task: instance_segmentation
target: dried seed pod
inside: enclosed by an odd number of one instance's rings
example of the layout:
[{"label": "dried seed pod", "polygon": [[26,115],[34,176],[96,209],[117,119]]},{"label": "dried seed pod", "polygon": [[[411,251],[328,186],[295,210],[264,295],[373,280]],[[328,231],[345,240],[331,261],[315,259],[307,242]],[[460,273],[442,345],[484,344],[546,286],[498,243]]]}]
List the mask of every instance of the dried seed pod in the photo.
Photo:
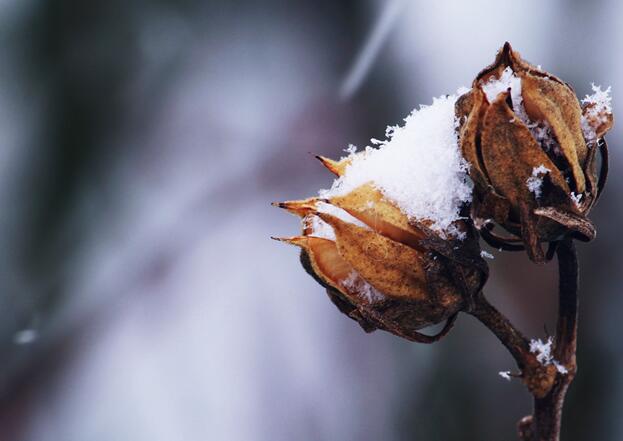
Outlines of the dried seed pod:
[{"label": "dried seed pod", "polygon": [[[603,136],[613,123],[608,97],[603,95],[594,99],[587,97],[582,108],[571,87],[556,77],[526,62],[506,43],[498,53],[494,63],[480,72],[474,81],[471,90],[457,101],[455,109],[459,124],[459,143],[464,157],[471,165],[469,173],[474,183],[472,216],[480,227],[483,238],[493,245],[509,249],[525,248],[533,261],[541,262],[549,259],[542,249],[542,244],[560,239],[565,234],[584,240],[591,240],[596,232],[586,216],[596,201],[603,187],[607,165],[607,149]],[[500,237],[492,234],[490,219],[511,232],[511,237]],[[602,152],[601,170],[598,174],[596,154]],[[594,87],[595,93],[606,93]]]},{"label": "dried seed pod", "polygon": [[[442,238],[424,223],[411,221],[373,185],[365,184],[344,195],[326,199],[312,198],[275,204],[302,218],[303,230],[300,236],[278,239],[302,248],[301,260],[306,270],[326,288],[330,298],[342,312],[358,322],[366,332],[381,329],[411,340],[430,343],[440,338],[449,331],[458,312],[465,308],[473,295],[480,292],[488,274],[487,266],[481,256],[475,231],[464,222],[457,222],[455,226],[464,238]],[[422,328],[445,321],[446,325],[438,335],[430,336],[417,332]],[[344,164],[323,158],[322,163],[339,176],[344,171]]]}]

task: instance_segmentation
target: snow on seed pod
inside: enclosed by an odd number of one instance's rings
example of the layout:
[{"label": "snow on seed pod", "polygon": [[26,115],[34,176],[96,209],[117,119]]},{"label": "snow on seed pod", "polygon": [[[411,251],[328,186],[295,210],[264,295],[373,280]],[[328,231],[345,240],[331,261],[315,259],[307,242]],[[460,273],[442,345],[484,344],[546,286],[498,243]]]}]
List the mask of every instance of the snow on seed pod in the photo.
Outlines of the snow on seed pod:
[{"label": "snow on seed pod", "polygon": [[[480,254],[477,235],[470,221],[463,215],[472,194],[466,174],[467,165],[460,155],[455,132],[454,105],[457,96],[439,98],[432,105],[413,112],[406,120],[405,126],[388,128],[388,140],[360,152],[350,151],[348,156],[338,161],[322,157],[317,158],[338,177],[330,189],[321,191],[317,197],[274,204],[302,218],[301,235],[278,240],[300,247],[303,266],[328,292],[330,298],[342,312],[358,322],[367,331],[381,329],[411,340],[423,342],[436,341],[449,331],[456,316],[482,288],[487,278],[488,268]],[[446,321],[440,334],[430,336],[420,333],[421,328]]]}]

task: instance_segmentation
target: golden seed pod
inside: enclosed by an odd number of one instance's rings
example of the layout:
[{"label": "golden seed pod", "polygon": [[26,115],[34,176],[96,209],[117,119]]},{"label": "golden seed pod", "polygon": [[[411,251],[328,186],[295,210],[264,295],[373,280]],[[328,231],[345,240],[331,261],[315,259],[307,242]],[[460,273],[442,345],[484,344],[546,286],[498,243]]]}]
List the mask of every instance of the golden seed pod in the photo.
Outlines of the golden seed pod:
[{"label": "golden seed pod", "polygon": [[[488,273],[486,264],[481,257],[476,235],[462,222],[455,226],[466,234],[466,239],[443,239],[424,224],[412,222],[372,184],[365,184],[347,194],[327,199],[312,198],[274,204],[302,218],[303,228],[300,236],[277,239],[302,248],[301,260],[306,270],[326,288],[330,298],[342,312],[358,322],[368,332],[381,329],[411,340],[430,343],[440,338],[449,331],[458,312],[467,306],[470,298],[481,290]],[[344,162],[319,158],[326,167],[339,176],[345,171]],[[446,325],[439,334],[432,336],[422,334],[417,330],[445,321]]]},{"label": "golden seed pod", "polygon": [[[474,183],[472,215],[480,226],[482,235],[491,245],[509,249],[525,248],[533,261],[541,262],[550,258],[542,250],[542,243],[553,242],[568,234],[583,240],[592,240],[596,232],[586,216],[597,200],[605,182],[607,166],[607,149],[603,136],[613,123],[612,114],[604,111],[596,112],[592,104],[581,106],[572,88],[556,77],[526,62],[506,43],[498,53],[494,63],[482,71],[473,82],[472,90],[458,99],[455,110],[459,123],[459,143],[464,157],[470,164],[470,176]],[[511,237],[500,237],[493,234],[488,220],[494,221],[511,233]],[[601,170],[597,172],[597,150],[602,153]]]}]

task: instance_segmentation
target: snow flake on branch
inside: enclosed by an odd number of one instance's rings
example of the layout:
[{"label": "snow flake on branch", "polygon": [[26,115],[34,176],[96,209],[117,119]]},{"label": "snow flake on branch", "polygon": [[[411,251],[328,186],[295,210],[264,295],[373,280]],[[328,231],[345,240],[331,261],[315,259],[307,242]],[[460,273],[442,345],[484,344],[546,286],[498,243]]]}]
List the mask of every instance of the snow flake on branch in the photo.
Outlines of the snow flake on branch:
[{"label": "snow flake on branch", "polygon": [[559,373],[564,374],[568,373],[568,369],[554,359],[552,353],[552,345],[553,341],[552,337],[548,337],[547,341],[545,343],[540,339],[532,339],[530,342],[530,346],[529,348],[531,353],[536,354],[536,358],[538,362],[545,366],[552,364],[554,365]]}]

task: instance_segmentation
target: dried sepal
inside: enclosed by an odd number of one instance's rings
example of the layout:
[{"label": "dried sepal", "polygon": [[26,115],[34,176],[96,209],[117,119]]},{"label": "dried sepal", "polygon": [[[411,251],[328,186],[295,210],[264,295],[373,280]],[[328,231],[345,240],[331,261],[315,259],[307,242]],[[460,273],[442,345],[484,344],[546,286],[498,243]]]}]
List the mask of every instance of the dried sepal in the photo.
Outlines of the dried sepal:
[{"label": "dried sepal", "polygon": [[344,280],[347,280],[354,269],[350,264],[341,257],[337,249],[335,242],[323,238],[319,238],[311,236],[296,236],[289,238],[280,238],[279,240],[300,247],[307,255],[312,272],[321,280],[324,285],[332,287],[339,290],[345,295],[349,297],[355,297],[353,293],[343,288]]},{"label": "dried sepal", "polygon": [[318,213],[319,217],[334,228],[336,236],[336,243],[341,255],[351,263],[356,270],[360,274],[374,286],[389,297],[402,298],[422,299],[426,297],[424,274],[420,260],[421,256],[416,250],[387,238],[371,230],[348,223],[328,214]]},{"label": "dried sepal", "polygon": [[362,222],[374,231],[394,241],[405,244],[414,249],[425,251],[419,242],[426,236],[421,230],[411,225],[408,219],[396,206],[385,199],[381,192],[371,184],[365,184],[345,195],[331,198],[328,202],[341,209]]},{"label": "dried sepal", "polygon": [[457,103],[457,116],[459,121],[463,121],[460,130],[461,147],[463,157],[470,163],[470,177],[478,186],[487,188],[488,184],[487,174],[480,154],[479,147],[481,141],[480,134],[486,106],[484,94],[481,90],[477,88],[460,97]]},{"label": "dried sepal", "polygon": [[529,74],[520,75],[522,82],[522,93],[525,110],[532,121],[545,121],[551,128],[564,158],[575,182],[575,190],[580,193],[585,192],[585,178],[580,164],[585,162],[587,153],[587,147],[582,133],[580,120],[582,112],[577,98],[571,89],[566,85],[562,85],[548,78],[535,77]]}]

